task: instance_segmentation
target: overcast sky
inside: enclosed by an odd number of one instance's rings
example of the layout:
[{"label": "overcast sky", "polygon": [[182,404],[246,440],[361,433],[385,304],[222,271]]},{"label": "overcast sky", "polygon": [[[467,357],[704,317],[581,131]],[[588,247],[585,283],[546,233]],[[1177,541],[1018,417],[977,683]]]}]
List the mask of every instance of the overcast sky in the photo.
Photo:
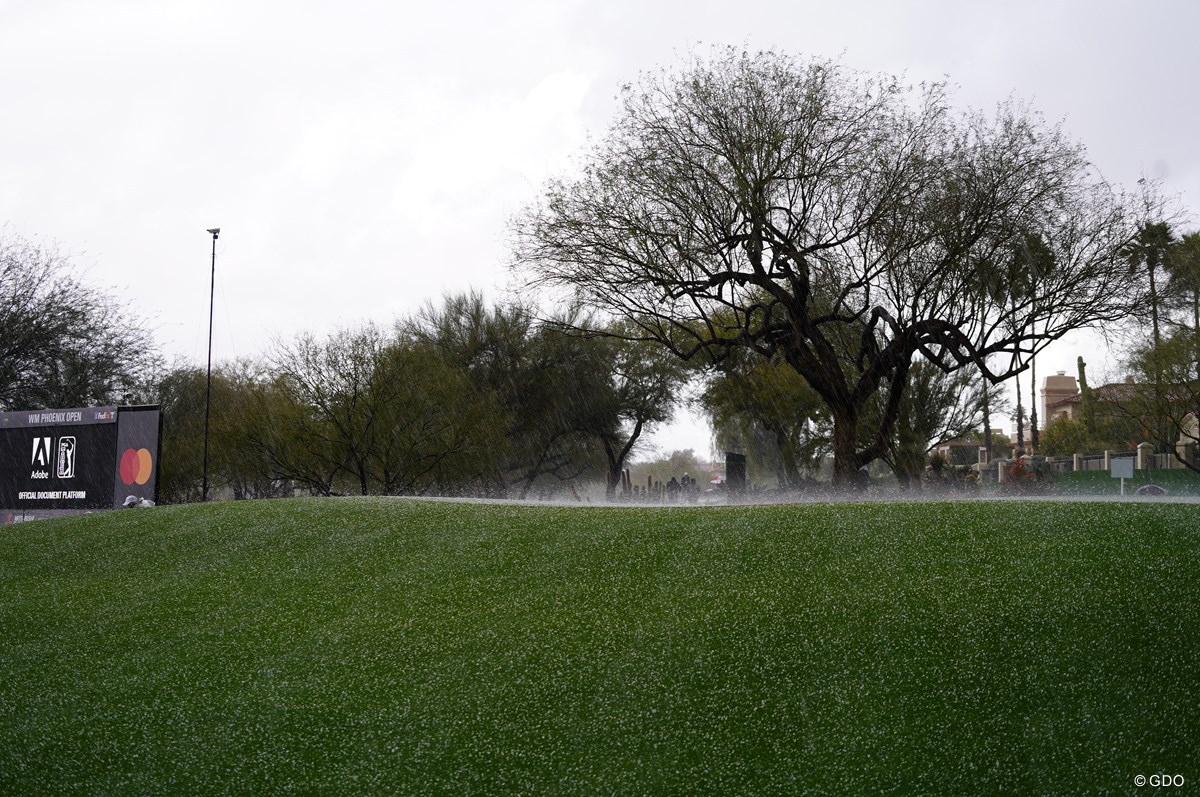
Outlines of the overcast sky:
[{"label": "overcast sky", "polygon": [[[681,55],[724,43],[839,58],[847,67],[953,81],[957,105],[989,109],[1010,94],[1025,99],[1084,143],[1105,178],[1128,187],[1143,175],[1159,178],[1194,213],[1200,206],[1200,112],[1195,84],[1200,75],[1200,2],[1010,2],[1006,3],[767,0],[653,0],[457,2],[176,2],[172,0],[0,0],[0,223],[4,233],[56,243],[97,284],[120,294],[155,328],[165,354],[204,364],[208,318],[210,227],[219,226],[214,359],[258,355],[277,337],[405,316],[425,302],[475,286],[496,299],[508,281],[506,223],[550,175],[569,172],[589,133],[600,136],[614,115],[618,86],[643,70],[680,63]],[[1039,376],[1074,366],[1076,356],[1099,360],[1093,344],[1067,343],[1039,361]],[[689,445],[707,453],[707,440],[686,423],[657,438],[664,449]]]}]

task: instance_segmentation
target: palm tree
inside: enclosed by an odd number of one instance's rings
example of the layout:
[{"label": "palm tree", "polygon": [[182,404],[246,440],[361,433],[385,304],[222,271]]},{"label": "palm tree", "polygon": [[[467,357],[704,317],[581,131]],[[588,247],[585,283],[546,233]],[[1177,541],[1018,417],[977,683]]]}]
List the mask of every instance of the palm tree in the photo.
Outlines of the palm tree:
[{"label": "palm tree", "polygon": [[1140,227],[1136,236],[1123,250],[1131,269],[1144,268],[1148,279],[1154,347],[1158,348],[1161,344],[1160,309],[1161,297],[1158,290],[1159,271],[1166,266],[1168,259],[1167,253],[1175,241],[1175,236],[1168,222],[1146,222]]},{"label": "palm tree", "polygon": [[[1145,222],[1139,229],[1135,237],[1123,250],[1131,269],[1135,270],[1144,268],[1148,280],[1153,341],[1153,350],[1156,354],[1162,347],[1160,311],[1163,298],[1158,287],[1160,270],[1166,267],[1169,252],[1176,239],[1168,222]],[[1157,451],[1169,445],[1164,417],[1166,413],[1161,368],[1156,364],[1154,368],[1154,407],[1151,430],[1152,441]]]},{"label": "palm tree", "polygon": [[1192,330],[1195,340],[1195,350],[1197,377],[1200,378],[1200,232],[1193,232],[1185,235],[1171,246],[1165,265],[1170,277],[1168,289],[1172,294],[1183,299],[1185,303],[1190,304],[1193,325]]}]

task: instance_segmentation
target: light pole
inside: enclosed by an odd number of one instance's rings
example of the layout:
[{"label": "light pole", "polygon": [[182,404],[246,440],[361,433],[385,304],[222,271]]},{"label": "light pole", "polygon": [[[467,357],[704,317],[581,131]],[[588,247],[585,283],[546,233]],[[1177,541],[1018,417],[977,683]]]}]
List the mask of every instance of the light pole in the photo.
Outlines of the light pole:
[{"label": "light pole", "polygon": [[207,501],[208,491],[209,420],[210,416],[211,384],[211,364],[212,342],[213,312],[215,285],[215,250],[220,228],[211,228],[206,231],[212,236],[212,262],[210,284],[210,308],[208,342],[208,358],[206,376],[206,390],[203,465],[202,492],[202,501]]}]

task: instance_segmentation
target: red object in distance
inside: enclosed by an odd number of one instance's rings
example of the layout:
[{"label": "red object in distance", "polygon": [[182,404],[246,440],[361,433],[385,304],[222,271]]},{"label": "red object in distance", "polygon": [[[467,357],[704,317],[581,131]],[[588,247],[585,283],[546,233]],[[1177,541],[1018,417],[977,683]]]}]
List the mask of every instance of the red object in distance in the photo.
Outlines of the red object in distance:
[{"label": "red object in distance", "polygon": [[119,466],[119,474],[123,483],[130,486],[134,484],[143,485],[149,480],[152,470],[153,462],[150,453],[147,449],[136,449],[129,448],[123,452]]},{"label": "red object in distance", "polygon": [[130,448],[125,450],[121,457],[119,469],[120,477],[123,483],[127,485],[131,485],[135,482],[139,468],[139,458],[136,450]]}]

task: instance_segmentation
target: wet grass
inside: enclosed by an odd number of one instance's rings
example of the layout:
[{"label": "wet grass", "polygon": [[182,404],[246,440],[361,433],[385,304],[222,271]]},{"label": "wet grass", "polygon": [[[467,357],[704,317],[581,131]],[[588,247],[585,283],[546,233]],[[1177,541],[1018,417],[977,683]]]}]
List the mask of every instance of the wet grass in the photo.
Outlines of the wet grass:
[{"label": "wet grass", "polygon": [[1134,793],[1133,776],[1167,772],[1200,781],[1200,539],[1196,505],[986,502],[665,509],[534,507],[351,499],[240,503],[112,513],[8,527],[0,538],[0,794],[410,793],[419,794]]},{"label": "wet grass", "polygon": [[[1171,496],[1200,497],[1200,475],[1185,469],[1159,469],[1155,470],[1135,470],[1133,478],[1124,480],[1126,495],[1131,495],[1140,487],[1152,484],[1164,488]],[[1068,496],[1103,495],[1120,496],[1121,480],[1112,478],[1109,471],[1095,471],[1071,472],[1059,474],[1054,489],[1055,494]]]}]

